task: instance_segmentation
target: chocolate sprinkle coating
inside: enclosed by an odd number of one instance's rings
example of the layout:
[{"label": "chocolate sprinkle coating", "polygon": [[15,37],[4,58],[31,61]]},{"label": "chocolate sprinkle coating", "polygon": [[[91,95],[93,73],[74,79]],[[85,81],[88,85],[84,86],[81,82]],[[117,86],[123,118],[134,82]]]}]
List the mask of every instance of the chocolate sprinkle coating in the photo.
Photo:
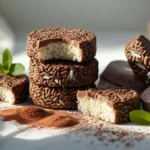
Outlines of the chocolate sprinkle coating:
[{"label": "chocolate sprinkle coating", "polygon": [[150,42],[147,38],[142,35],[138,35],[134,38],[126,45],[125,50],[125,54],[132,69],[132,70],[137,77],[142,80],[146,83],[149,84],[150,74]]},{"label": "chocolate sprinkle coating", "polygon": [[93,59],[87,62],[81,63],[77,63],[69,61],[61,60],[54,61],[50,61],[46,63],[42,63],[35,60],[36,59],[31,59],[30,62],[30,66],[29,70],[30,80],[34,83],[38,85],[40,85],[52,87],[82,87],[87,86],[92,84],[97,80],[98,76],[98,61],[95,59]]},{"label": "chocolate sprinkle coating", "polygon": [[10,91],[14,96],[14,100],[12,104],[15,104],[20,103],[26,100],[28,96],[29,90],[29,80],[27,76],[23,74],[18,76],[11,76],[1,73],[0,74],[0,87]]},{"label": "chocolate sprinkle coating", "polygon": [[37,53],[38,40],[39,41],[40,41],[52,39],[63,39],[68,41],[69,40],[73,40],[77,42],[78,42],[78,46],[82,51],[82,57],[81,62],[87,61],[93,58],[95,58],[94,57],[96,53],[96,37],[92,32],[83,30],[81,29],[63,28],[49,28],[45,29],[42,29],[31,32],[28,36],[27,39],[26,51],[28,56],[31,58],[39,60]]},{"label": "chocolate sprinkle coating", "polygon": [[121,88],[122,89],[106,89],[102,90],[102,89],[97,90],[91,89],[84,91],[78,91],[77,94],[77,98],[82,100],[83,98],[87,98],[87,102],[88,100],[88,98],[92,98],[96,101],[106,102],[107,104],[108,105],[116,112],[115,121],[114,123],[120,123],[125,122],[129,120],[129,112],[135,109],[139,109],[140,108],[139,101],[139,96],[137,92],[133,90]]},{"label": "chocolate sprinkle coating", "polygon": [[59,88],[47,87],[34,84],[31,81],[30,83],[30,89],[29,87],[30,98],[33,102],[36,105],[42,107],[53,109],[77,109],[77,99],[76,95],[78,90],[85,90],[89,88],[95,88],[95,86],[94,84],[90,86],[86,87],[78,88]]}]

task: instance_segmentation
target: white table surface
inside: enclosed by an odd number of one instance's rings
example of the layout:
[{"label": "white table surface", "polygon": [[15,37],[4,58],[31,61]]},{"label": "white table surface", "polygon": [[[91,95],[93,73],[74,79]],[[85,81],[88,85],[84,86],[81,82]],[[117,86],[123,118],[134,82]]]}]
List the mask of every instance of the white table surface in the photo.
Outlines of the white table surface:
[{"label": "white table surface", "polygon": [[[30,129],[23,126],[19,126],[14,122],[6,122],[0,121],[0,150],[20,150],[18,149],[25,150],[42,150],[40,149],[47,150],[75,150],[79,149],[84,150],[94,150],[103,149],[107,150],[112,149],[112,150],[117,149],[126,149],[139,150],[145,148],[149,149],[150,145],[150,136],[145,137],[145,139],[138,143],[138,141],[133,147],[129,148],[124,147],[120,142],[120,147],[116,147],[115,143],[106,146],[103,142],[98,142],[94,136],[88,137],[81,133],[81,135],[70,134],[66,131],[49,128],[39,130],[37,129]],[[99,62],[99,74],[101,73],[109,62],[113,60],[126,60],[124,53],[124,45],[134,36],[141,32],[94,32],[97,36],[97,53],[96,57]],[[26,34],[19,34],[17,39],[16,48],[16,53],[14,50],[14,62],[22,62],[26,68],[25,73],[28,74],[29,59],[26,55],[25,50]],[[138,132],[150,133],[150,127],[139,126],[130,123],[128,124],[118,125],[122,128],[128,129],[132,129]],[[0,109],[3,109],[5,107],[12,107],[11,105],[1,102],[0,105]],[[91,140],[94,141],[94,145],[90,143]],[[80,140],[80,142],[76,141]]]}]

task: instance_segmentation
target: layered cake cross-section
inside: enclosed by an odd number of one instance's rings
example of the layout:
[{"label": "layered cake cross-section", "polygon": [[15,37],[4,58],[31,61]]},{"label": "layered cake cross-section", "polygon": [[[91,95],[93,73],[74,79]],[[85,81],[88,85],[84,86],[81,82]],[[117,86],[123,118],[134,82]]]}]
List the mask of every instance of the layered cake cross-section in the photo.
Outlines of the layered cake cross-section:
[{"label": "layered cake cross-section", "polygon": [[137,109],[139,109],[139,96],[137,92],[133,90],[127,89],[107,89],[103,90],[99,89],[99,90],[90,89],[88,90],[82,91],[78,91],[77,93],[78,105],[78,109],[84,114],[90,115],[91,116],[102,119],[102,120],[114,123],[121,123],[129,121],[129,115],[130,111]]},{"label": "layered cake cross-section", "polygon": [[15,104],[20,103],[26,100],[28,96],[29,91],[28,87],[29,89],[29,80],[27,76],[23,74],[18,76],[10,76],[3,73],[0,73],[0,99],[1,101],[5,101],[11,104]]}]

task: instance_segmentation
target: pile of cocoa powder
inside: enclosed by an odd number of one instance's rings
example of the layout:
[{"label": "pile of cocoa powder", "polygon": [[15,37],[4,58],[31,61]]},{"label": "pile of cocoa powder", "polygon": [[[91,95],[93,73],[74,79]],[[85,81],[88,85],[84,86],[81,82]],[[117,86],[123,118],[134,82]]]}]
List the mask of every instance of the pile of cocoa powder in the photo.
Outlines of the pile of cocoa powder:
[{"label": "pile of cocoa powder", "polygon": [[77,118],[73,117],[69,114],[64,112],[55,112],[51,110],[47,110],[33,106],[26,106],[21,108],[9,109],[0,111],[0,116],[4,118],[4,121],[8,121],[15,120],[19,123],[22,124],[31,125],[29,126],[36,127],[40,126],[43,127],[54,127],[58,128],[69,127],[76,125],[80,122],[79,121]]}]

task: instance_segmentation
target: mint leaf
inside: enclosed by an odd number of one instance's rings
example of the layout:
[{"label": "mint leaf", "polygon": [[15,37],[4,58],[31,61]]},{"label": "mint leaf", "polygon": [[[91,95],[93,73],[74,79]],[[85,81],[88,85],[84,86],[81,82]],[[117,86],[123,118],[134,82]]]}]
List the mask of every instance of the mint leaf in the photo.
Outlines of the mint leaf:
[{"label": "mint leaf", "polygon": [[21,63],[14,63],[16,64],[12,64],[10,68],[10,73],[9,74],[13,76],[15,76],[19,75],[24,72],[25,68]]},{"label": "mint leaf", "polygon": [[5,70],[1,64],[0,65],[0,72],[7,74],[9,73],[9,70]]},{"label": "mint leaf", "polygon": [[137,124],[144,125],[150,125],[150,113],[146,111],[142,110],[134,110],[130,112],[129,116],[131,121]]},{"label": "mint leaf", "polygon": [[13,59],[11,51],[9,49],[5,49],[2,55],[2,64],[0,64],[0,72],[14,76],[17,76],[21,74],[25,69],[23,65],[19,63],[13,63],[12,65],[12,57]]},{"label": "mint leaf", "polygon": [[2,63],[3,69],[5,69],[8,73],[10,68],[10,67],[12,63],[12,55],[10,50],[9,49],[5,49],[2,55]]}]

